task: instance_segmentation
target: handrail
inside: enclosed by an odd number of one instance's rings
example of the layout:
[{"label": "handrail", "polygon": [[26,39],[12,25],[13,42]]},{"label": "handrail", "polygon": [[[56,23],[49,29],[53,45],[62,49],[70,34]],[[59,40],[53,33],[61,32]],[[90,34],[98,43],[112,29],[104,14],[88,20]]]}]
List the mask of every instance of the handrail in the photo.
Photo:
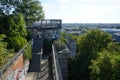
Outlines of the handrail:
[{"label": "handrail", "polygon": [[38,22],[35,22],[31,27],[27,27],[27,29],[61,29],[62,27],[62,20],[60,19],[42,19]]},{"label": "handrail", "polygon": [[56,80],[63,80],[63,77],[62,76],[60,67],[57,54],[54,44],[52,44],[53,56],[53,60],[55,68],[55,72]]},{"label": "handrail", "polygon": [[23,54],[23,53],[28,46],[29,45],[32,43],[32,40],[20,50],[19,51],[16,55],[15,53],[15,56],[6,63],[2,69],[0,69],[0,78],[1,78],[4,72],[8,70],[8,69],[18,57],[22,54]]}]

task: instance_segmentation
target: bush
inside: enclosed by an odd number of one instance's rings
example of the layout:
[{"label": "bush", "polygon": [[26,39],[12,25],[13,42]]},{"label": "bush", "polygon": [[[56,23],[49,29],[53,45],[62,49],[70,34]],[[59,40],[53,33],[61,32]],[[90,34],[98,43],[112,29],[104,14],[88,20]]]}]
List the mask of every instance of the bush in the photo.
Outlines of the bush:
[{"label": "bush", "polygon": [[3,42],[3,40],[5,37],[5,35],[1,34],[0,35],[0,70],[2,68],[7,61],[9,61],[10,58],[14,56],[13,51],[12,50],[8,50],[7,47],[7,43],[5,42]]},{"label": "bush", "polygon": [[31,44],[29,45],[28,46],[25,50],[24,55],[23,53],[24,57],[24,60],[30,60],[32,57],[32,45]]},{"label": "bush", "polygon": [[120,54],[119,54],[115,52],[103,51],[101,52],[100,52],[97,58],[97,59],[91,61],[92,63],[89,67],[90,71],[91,69],[90,75],[90,79],[93,80],[120,80],[120,75],[119,77],[120,73]]},{"label": "bush", "polygon": [[0,35],[0,69],[2,67],[5,62],[5,57],[7,53],[7,49],[6,48],[7,44],[6,43],[2,41],[5,36],[6,35]]},{"label": "bush", "polygon": [[27,40],[24,38],[20,36],[16,36],[18,37],[13,37],[9,38],[9,46],[10,48],[15,50],[15,52],[16,52],[22,48],[23,48],[23,45],[24,47],[27,43]]}]

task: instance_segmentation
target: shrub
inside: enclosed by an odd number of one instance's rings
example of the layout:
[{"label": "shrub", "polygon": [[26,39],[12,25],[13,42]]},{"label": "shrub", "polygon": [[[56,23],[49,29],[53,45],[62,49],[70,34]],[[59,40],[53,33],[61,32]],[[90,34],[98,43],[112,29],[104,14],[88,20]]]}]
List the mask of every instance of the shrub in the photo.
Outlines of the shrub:
[{"label": "shrub", "polygon": [[10,58],[14,56],[13,51],[12,50],[8,50],[7,47],[7,43],[5,42],[3,42],[3,40],[5,37],[5,35],[1,34],[0,35],[0,70],[2,68],[7,61],[9,61]]},{"label": "shrub", "polygon": [[24,57],[24,60],[30,60],[32,57],[32,48],[31,44],[29,45],[28,46],[25,50],[24,55],[23,53]]},{"label": "shrub", "polygon": [[23,49],[23,45],[24,47],[27,43],[27,40],[24,38],[20,36],[16,36],[18,37],[13,37],[9,38],[9,46],[10,48],[15,50],[15,52],[21,49],[22,47]]}]

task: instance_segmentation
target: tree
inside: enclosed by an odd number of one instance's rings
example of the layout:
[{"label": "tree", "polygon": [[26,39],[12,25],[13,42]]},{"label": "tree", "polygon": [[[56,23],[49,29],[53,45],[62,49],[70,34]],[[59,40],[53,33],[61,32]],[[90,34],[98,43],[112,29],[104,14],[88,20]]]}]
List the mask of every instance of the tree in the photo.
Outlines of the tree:
[{"label": "tree", "polygon": [[[25,38],[27,34],[25,24],[24,19],[22,15],[23,14],[19,14],[15,15],[10,15],[0,16],[1,18],[0,25],[1,23],[0,28],[0,34],[4,34],[8,37],[5,38],[5,40],[8,44],[8,48],[13,49],[16,51],[17,51],[22,48],[26,43],[26,39]],[[24,45],[23,44],[24,41]],[[23,42],[20,42],[21,41]]]},{"label": "tree", "polygon": [[41,4],[39,0],[22,0],[22,2],[17,2],[15,6],[16,6],[16,8],[14,12],[15,13],[19,13],[19,12],[23,14],[25,21],[28,27],[29,26],[35,21],[38,21],[43,18],[44,18],[44,12],[43,12]]},{"label": "tree", "polygon": [[25,21],[27,26],[30,26],[34,21],[38,21],[43,18],[44,18],[44,12],[42,8],[41,4],[39,0],[0,0],[0,16],[7,15],[12,15],[10,14],[15,15],[21,13],[23,14]]},{"label": "tree", "polygon": [[13,4],[17,1],[20,1],[18,0],[0,0],[0,16],[7,15],[9,15],[14,11],[15,7]]},{"label": "tree", "polygon": [[98,29],[94,29],[87,32],[87,33],[81,36],[78,36],[78,38],[76,38],[77,52],[77,54],[75,58],[71,60],[70,61],[71,66],[70,64],[70,70],[71,70],[70,74],[73,80],[74,79],[78,80],[84,78],[90,79],[89,78],[89,71],[88,66],[89,66],[91,62],[90,62],[91,60],[96,58],[97,57],[97,53],[101,51],[106,48],[107,48],[108,44],[112,41],[112,37],[109,33],[103,32]]},{"label": "tree", "polygon": [[95,51],[99,51],[99,52],[103,49],[107,47],[108,44],[112,41],[112,37],[109,33],[101,31],[98,29],[95,29],[88,31],[87,34],[83,35],[79,40],[78,38],[78,47],[80,50],[79,49],[80,52],[79,53],[87,54],[92,52]]},{"label": "tree", "polygon": [[27,35],[25,25],[24,19],[22,15],[23,14],[20,14],[16,15],[10,15],[0,16],[1,20],[0,21],[1,26],[0,24],[0,31],[1,29],[0,34],[4,34],[8,37],[18,36],[22,36],[25,37]]},{"label": "tree", "polygon": [[107,51],[103,50],[105,51],[100,52],[97,57],[97,59],[91,61],[92,63],[89,67],[90,71],[91,69],[90,75],[90,79],[93,80],[119,80],[120,78],[119,74],[120,76],[120,67],[119,69],[120,63],[119,65],[120,59],[120,54],[119,54],[115,52],[111,52]]}]

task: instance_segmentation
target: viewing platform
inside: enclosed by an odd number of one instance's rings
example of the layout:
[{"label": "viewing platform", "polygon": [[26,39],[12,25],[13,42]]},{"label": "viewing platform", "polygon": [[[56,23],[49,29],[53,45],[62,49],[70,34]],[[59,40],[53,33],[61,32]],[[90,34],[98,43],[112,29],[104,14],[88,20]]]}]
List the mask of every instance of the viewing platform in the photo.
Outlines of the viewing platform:
[{"label": "viewing platform", "polygon": [[31,27],[27,27],[27,29],[31,29],[44,30],[49,30],[53,29],[51,30],[56,29],[61,29],[62,27],[62,20],[58,19],[43,19],[39,21],[34,23]]}]

